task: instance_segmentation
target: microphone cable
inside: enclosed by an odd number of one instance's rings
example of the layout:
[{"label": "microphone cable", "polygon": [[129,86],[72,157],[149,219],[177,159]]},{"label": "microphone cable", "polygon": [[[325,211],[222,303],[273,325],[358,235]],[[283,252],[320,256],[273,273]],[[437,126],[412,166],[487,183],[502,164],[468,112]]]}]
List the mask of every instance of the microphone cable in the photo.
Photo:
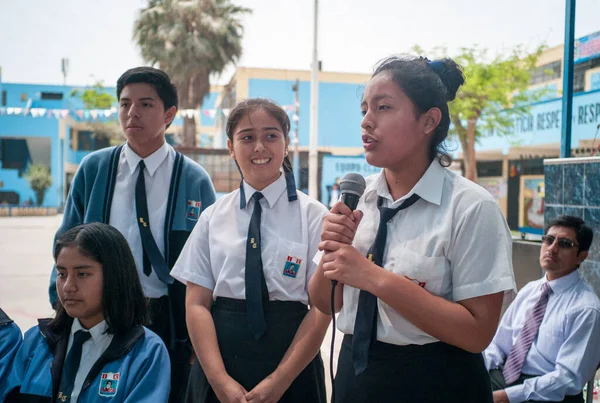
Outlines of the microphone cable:
[{"label": "microphone cable", "polygon": [[337,284],[337,280],[332,280],[331,299],[331,305],[332,327],[330,354],[329,360],[330,370],[331,388],[332,392],[331,397],[331,402],[335,403],[335,390],[334,371],[333,367],[334,361],[334,354],[336,327],[335,302],[335,291]]}]

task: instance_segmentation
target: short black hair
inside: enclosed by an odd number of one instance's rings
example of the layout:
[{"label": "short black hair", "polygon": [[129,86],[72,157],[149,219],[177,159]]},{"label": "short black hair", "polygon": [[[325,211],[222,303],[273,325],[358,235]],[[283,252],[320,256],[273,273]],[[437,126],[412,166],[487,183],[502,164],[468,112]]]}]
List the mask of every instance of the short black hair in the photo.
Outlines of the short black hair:
[{"label": "short black hair", "polygon": [[[54,252],[54,260],[56,261],[62,249],[66,247],[77,247],[82,254],[101,264],[103,276],[103,292],[102,299],[104,318],[107,324],[109,333],[124,334],[130,330],[136,325],[145,325],[148,321],[148,308],[131,250],[127,241],[119,231],[110,225],[99,223],[90,223],[75,227],[69,230],[56,241]],[[55,318],[51,321],[51,327],[57,330],[67,326],[71,319],[66,312],[60,301],[58,300]]]},{"label": "short black hair", "polygon": [[122,91],[126,85],[136,83],[145,83],[153,86],[158,94],[164,105],[165,111],[174,106],[178,108],[178,96],[177,89],[166,72],[152,67],[144,66],[128,69],[117,81],[117,99],[120,100],[120,96]]},{"label": "short black hair", "polygon": [[441,120],[432,137],[430,145],[430,159],[439,158],[440,163],[444,166],[450,166],[452,159],[443,143],[447,137],[450,124],[450,117],[447,103],[454,100],[458,90],[465,80],[461,67],[450,58],[444,58],[439,60],[431,61],[424,57],[392,56],[379,61],[371,78],[383,73],[387,73],[404,93],[415,105],[417,116],[433,108],[439,108],[442,114]]},{"label": "short black hair", "polygon": [[593,241],[593,231],[590,227],[586,226],[584,220],[578,217],[566,215],[561,215],[550,221],[545,228],[544,233],[546,235],[550,228],[557,226],[571,228],[575,231],[578,244],[579,244],[579,251],[588,251]]}]

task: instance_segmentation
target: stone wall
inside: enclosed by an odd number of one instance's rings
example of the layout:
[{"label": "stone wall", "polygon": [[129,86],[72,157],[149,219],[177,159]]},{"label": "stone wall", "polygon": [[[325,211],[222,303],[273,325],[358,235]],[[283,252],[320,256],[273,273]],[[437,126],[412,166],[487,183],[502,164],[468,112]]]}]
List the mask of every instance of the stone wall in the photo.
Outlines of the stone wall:
[{"label": "stone wall", "polygon": [[594,230],[594,239],[587,258],[580,268],[581,274],[594,288],[596,292],[600,297],[600,157],[588,157],[584,158],[552,159],[544,160],[545,182],[545,223],[562,214],[577,216],[585,220],[586,224]]}]

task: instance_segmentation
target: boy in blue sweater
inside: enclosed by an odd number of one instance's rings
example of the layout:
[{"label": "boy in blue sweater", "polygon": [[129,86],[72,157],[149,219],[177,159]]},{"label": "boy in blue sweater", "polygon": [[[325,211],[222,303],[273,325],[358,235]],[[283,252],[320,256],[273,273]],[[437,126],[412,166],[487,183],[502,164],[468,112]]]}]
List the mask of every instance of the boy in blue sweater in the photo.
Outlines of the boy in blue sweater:
[{"label": "boy in blue sweater", "polygon": [[[172,402],[180,401],[176,394],[185,392],[189,368],[189,360],[193,353],[190,345],[185,320],[185,285],[174,281],[169,272],[202,211],[215,201],[215,193],[210,178],[203,168],[178,152],[165,142],[165,132],[175,117],[178,101],[177,90],[165,72],[149,67],[138,67],[126,71],[117,81],[117,95],[119,102],[119,120],[127,142],[121,146],[102,149],[92,153],[84,158],[73,180],[65,208],[63,222],[57,233],[58,238],[67,230],[83,223],[102,222],[115,227],[125,236],[132,250],[144,293],[149,302],[150,320],[148,327],[160,336],[169,349],[173,369]],[[54,306],[57,298],[55,289],[56,269],[51,276],[50,301]]]}]

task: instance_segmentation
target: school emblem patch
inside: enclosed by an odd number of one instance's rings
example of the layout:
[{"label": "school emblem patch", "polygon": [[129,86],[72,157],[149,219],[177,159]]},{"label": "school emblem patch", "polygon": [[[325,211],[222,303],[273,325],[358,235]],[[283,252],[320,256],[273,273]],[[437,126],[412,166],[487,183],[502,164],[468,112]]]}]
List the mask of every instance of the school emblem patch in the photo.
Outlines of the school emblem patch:
[{"label": "school emblem patch", "polygon": [[101,381],[99,387],[99,396],[112,397],[116,395],[120,378],[120,373],[101,373]]},{"label": "school emblem patch", "polygon": [[198,201],[188,200],[187,205],[186,214],[186,218],[195,221],[199,220],[198,219],[200,214],[200,210],[201,202]]},{"label": "school emblem patch", "polygon": [[292,278],[296,278],[301,265],[301,259],[295,257],[289,256],[287,256],[287,260],[284,267],[283,274],[285,276],[291,277]]}]

